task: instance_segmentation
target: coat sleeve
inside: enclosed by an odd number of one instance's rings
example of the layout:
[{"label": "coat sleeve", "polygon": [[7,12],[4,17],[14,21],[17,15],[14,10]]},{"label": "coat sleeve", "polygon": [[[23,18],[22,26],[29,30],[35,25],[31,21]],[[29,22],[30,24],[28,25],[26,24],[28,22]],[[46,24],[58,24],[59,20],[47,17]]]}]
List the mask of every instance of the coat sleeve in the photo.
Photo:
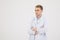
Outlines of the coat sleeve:
[{"label": "coat sleeve", "polygon": [[35,27],[34,19],[33,19],[30,26],[29,30],[28,34],[29,32],[29,35],[34,35],[35,33],[36,32],[32,31],[32,28]]},{"label": "coat sleeve", "polygon": [[47,23],[45,19],[44,21],[40,28],[38,28],[39,35],[40,34],[46,35],[47,31]]}]

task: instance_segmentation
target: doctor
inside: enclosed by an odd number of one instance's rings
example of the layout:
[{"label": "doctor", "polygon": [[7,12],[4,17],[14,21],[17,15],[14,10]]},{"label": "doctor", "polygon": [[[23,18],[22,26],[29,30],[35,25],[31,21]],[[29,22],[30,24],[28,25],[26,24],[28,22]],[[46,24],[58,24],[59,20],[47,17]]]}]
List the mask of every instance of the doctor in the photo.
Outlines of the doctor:
[{"label": "doctor", "polygon": [[46,24],[44,18],[42,14],[43,10],[43,6],[41,5],[36,5],[35,8],[35,13],[36,15],[31,24],[30,31],[29,32],[29,36],[30,34],[29,40],[47,40],[46,37],[46,25],[45,27]]}]

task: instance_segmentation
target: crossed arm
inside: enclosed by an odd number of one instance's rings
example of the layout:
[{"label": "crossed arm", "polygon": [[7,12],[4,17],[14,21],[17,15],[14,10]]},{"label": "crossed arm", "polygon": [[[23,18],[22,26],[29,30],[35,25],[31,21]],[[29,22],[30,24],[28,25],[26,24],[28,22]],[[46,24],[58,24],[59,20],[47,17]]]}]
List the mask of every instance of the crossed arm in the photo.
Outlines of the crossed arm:
[{"label": "crossed arm", "polygon": [[[38,33],[38,28],[37,27],[33,27],[30,29],[36,33],[33,35],[37,35],[39,32]],[[42,25],[41,28],[44,29],[44,25]]]}]

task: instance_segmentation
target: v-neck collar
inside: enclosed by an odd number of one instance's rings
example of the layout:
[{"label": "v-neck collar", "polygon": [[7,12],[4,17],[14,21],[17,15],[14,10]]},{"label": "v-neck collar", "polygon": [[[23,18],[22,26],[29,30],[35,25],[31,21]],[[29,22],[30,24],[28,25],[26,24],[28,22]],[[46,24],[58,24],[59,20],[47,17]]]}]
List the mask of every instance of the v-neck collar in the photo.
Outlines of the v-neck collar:
[{"label": "v-neck collar", "polygon": [[36,17],[36,19],[37,21],[42,19],[43,17],[42,16],[39,18]]}]

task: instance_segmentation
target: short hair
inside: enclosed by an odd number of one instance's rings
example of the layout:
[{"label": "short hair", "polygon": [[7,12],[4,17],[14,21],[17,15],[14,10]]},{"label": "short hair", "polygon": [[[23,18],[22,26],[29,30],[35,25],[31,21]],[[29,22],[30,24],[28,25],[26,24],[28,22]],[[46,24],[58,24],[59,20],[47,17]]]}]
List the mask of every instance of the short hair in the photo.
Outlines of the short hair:
[{"label": "short hair", "polygon": [[43,6],[41,5],[37,5],[34,7],[38,8],[42,8],[40,9],[43,10]]}]

